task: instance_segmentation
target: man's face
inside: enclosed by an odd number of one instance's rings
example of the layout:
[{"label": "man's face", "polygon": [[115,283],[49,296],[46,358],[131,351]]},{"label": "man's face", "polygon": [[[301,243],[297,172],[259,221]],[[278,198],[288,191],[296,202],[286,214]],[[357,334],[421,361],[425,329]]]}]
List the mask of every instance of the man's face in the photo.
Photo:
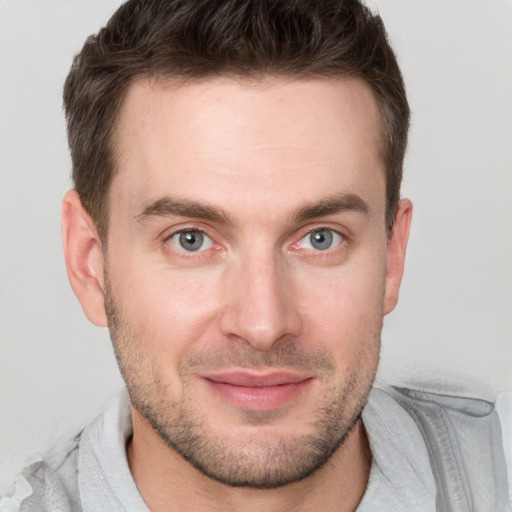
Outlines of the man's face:
[{"label": "man's face", "polygon": [[118,172],[112,183],[106,276],[107,312],[116,353],[134,406],[134,424],[161,438],[202,472],[226,484],[271,487],[302,479],[324,463],[342,442],[361,412],[376,372],[386,288],[385,173],[381,156],[379,113],[371,92],[360,80],[268,80],[247,83],[218,79],[178,85],[141,81],[131,86],[123,108],[116,137]]}]

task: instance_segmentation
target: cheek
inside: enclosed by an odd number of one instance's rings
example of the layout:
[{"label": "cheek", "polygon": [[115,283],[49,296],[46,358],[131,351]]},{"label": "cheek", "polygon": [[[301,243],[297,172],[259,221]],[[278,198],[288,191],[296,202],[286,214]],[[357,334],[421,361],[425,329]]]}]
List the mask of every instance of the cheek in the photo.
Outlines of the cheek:
[{"label": "cheek", "polygon": [[137,342],[141,345],[158,347],[159,356],[166,360],[166,354],[175,356],[182,351],[186,351],[190,345],[206,337],[212,325],[212,320],[217,316],[219,279],[214,272],[190,271],[174,271],[165,266],[137,264],[133,262],[124,261],[123,264],[109,270],[109,277],[116,302],[122,311],[123,317],[129,325],[132,332],[137,333]]},{"label": "cheek", "polygon": [[378,338],[382,325],[382,309],[385,279],[385,266],[380,259],[375,259],[371,262],[357,262],[357,264],[342,266],[334,271],[322,272],[326,269],[316,269],[299,279],[302,284],[297,291],[299,305],[308,328],[305,338],[330,345],[332,352],[347,358],[359,351],[362,343]]}]

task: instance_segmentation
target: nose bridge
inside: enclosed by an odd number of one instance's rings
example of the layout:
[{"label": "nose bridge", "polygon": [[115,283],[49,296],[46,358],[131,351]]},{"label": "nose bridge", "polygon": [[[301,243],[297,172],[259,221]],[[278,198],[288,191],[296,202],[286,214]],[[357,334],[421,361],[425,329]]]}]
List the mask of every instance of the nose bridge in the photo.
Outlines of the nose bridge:
[{"label": "nose bridge", "polygon": [[230,270],[230,274],[226,282],[226,306],[222,316],[221,329],[225,335],[241,338],[259,350],[267,350],[281,340],[299,335],[302,327],[299,314],[295,307],[293,299],[291,277],[288,272],[280,254],[272,248],[261,247],[257,250],[248,251],[240,258],[238,264]]}]

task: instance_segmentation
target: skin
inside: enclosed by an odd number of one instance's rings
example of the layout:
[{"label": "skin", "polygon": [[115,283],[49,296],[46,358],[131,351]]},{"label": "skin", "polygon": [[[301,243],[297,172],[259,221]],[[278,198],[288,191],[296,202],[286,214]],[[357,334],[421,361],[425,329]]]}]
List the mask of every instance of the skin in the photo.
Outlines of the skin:
[{"label": "skin", "polygon": [[[178,84],[140,81],[131,86],[120,116],[116,141],[117,172],[110,191],[110,220],[106,251],[74,190],[66,195],[63,205],[63,233],[69,279],[89,319],[99,326],[109,326],[116,354],[132,400],[133,436],[127,447],[128,461],[137,485],[150,510],[267,510],[272,511],[355,510],[365,490],[371,463],[367,439],[359,416],[377,369],[383,315],[391,311],[397,303],[412,210],[410,201],[402,200],[390,238],[385,230],[385,175],[381,155],[381,131],[379,113],[372,92],[360,80],[285,80],[270,77],[248,83],[224,78]],[[206,243],[197,251],[186,251],[179,242],[182,230],[204,231]],[[333,243],[322,251],[312,244],[311,233],[333,234]],[[325,439],[330,451],[313,463],[313,444]],[[250,386],[224,385],[232,372],[250,380]],[[202,444],[197,454],[186,452],[191,432]],[[288,380],[291,373],[300,385],[272,386],[272,378]],[[203,458],[189,463],[180,454],[190,457]]]}]

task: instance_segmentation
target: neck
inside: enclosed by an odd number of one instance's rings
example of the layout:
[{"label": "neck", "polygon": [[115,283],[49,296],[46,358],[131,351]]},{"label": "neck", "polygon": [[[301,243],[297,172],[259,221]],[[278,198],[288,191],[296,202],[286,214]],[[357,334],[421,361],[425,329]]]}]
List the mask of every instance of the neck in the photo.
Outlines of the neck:
[{"label": "neck", "polygon": [[265,489],[235,488],[215,481],[203,475],[164,443],[135,411],[133,415],[134,433],[127,445],[127,455],[131,471],[140,493],[152,512],[169,512],[185,510],[193,512],[227,511],[248,512],[258,511],[275,512],[292,511],[296,512],[325,511],[347,512],[356,510],[365,490],[371,466],[371,454],[367,437],[362,422],[358,421],[341,446],[323,467],[305,479],[276,489]]}]

